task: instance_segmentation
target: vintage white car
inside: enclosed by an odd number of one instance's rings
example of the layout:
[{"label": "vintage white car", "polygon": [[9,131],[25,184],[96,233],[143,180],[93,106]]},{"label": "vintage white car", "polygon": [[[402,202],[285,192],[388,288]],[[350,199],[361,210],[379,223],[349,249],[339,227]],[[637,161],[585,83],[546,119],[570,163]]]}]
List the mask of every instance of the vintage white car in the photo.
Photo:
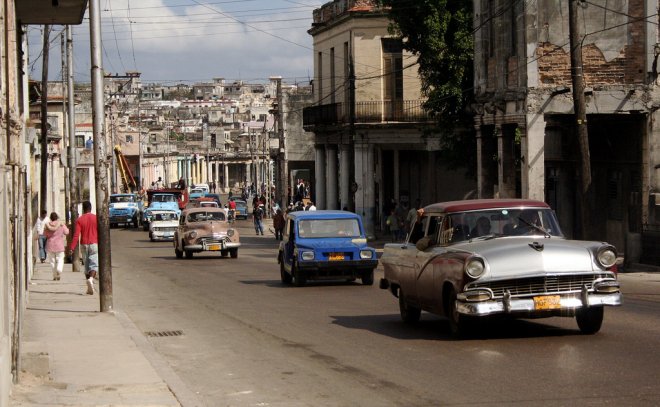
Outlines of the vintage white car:
[{"label": "vintage white car", "polygon": [[149,225],[149,237],[151,241],[155,241],[162,240],[169,241],[173,240],[175,232],[178,226],[179,220],[179,216],[177,212],[172,210],[154,210],[151,214],[151,221]]},{"label": "vintage white car", "polygon": [[515,199],[486,199],[447,202],[430,205],[418,211],[418,220],[404,243],[386,244],[381,261],[384,267],[384,277],[379,284],[381,288],[389,290],[398,299],[401,317],[406,322],[418,322],[422,310],[445,316],[449,319],[452,334],[459,336],[475,326],[479,318],[497,315],[528,318],[559,316],[576,318],[579,329],[587,335],[600,331],[605,307],[622,305],[622,296],[616,274],[617,252],[613,246],[605,242],[569,240],[563,236],[554,212],[547,204],[538,201]]}]

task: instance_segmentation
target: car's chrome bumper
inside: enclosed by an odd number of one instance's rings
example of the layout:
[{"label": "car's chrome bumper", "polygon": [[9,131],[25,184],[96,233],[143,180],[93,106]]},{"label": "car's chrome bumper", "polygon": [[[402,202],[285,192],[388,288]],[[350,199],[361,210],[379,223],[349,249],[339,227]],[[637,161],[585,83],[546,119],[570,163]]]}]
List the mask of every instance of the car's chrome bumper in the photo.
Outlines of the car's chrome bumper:
[{"label": "car's chrome bumper", "polygon": [[560,295],[560,303],[559,308],[555,308],[551,310],[542,310],[536,309],[533,297],[519,298],[506,298],[489,300],[477,302],[456,301],[457,310],[460,314],[478,316],[497,314],[511,314],[515,313],[536,314],[540,314],[546,312],[573,310],[584,307],[601,306],[618,306],[622,304],[622,296],[620,292],[605,294],[604,293],[581,293],[565,295]]},{"label": "car's chrome bumper", "polygon": [[155,240],[165,240],[172,241],[174,238],[173,234],[166,235],[164,232],[152,232],[152,239]]},{"label": "car's chrome bumper", "polygon": [[[210,250],[207,245],[199,244],[195,244],[193,245],[187,245],[185,246],[185,250],[190,251],[210,251]],[[220,244],[222,248],[221,250],[227,250],[241,247],[241,243],[231,242],[225,242],[221,243],[217,243]]]}]

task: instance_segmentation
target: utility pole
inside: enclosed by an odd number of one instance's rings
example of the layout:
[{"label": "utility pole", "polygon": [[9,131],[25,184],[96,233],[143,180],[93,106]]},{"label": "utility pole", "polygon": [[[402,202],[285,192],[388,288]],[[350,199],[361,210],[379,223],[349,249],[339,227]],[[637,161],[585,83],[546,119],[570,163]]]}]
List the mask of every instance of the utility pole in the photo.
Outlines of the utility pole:
[{"label": "utility pole", "polygon": [[107,150],[104,125],[105,114],[104,109],[104,95],[102,61],[101,21],[100,10],[100,0],[90,0],[89,5],[90,27],[92,95],[92,107],[94,146],[94,170],[96,181],[95,188],[98,241],[100,312],[113,312],[113,296],[111,258],[111,247],[109,223],[108,165]]},{"label": "utility pole", "polygon": [[42,59],[42,87],[40,111],[41,113],[41,122],[40,126],[41,136],[41,163],[40,174],[41,178],[40,189],[40,211],[48,211],[48,201],[47,197],[48,189],[48,164],[49,160],[48,153],[48,121],[47,123],[48,113],[47,105],[48,99],[48,66],[50,25],[44,25]]},{"label": "utility pole", "polygon": [[277,157],[278,167],[278,188],[280,204],[282,208],[286,208],[288,204],[287,200],[288,188],[288,166],[286,154],[286,147],[283,124],[282,99],[282,91],[281,76],[276,78],[276,106],[273,110],[275,115],[276,123],[276,128],[278,139],[278,152]]},{"label": "utility pole", "polygon": [[[78,216],[78,209],[79,195],[77,179],[77,162],[75,149],[74,90],[73,67],[73,43],[71,30],[70,26],[66,26],[66,57],[67,61],[66,70],[67,74],[68,124],[68,132],[69,142],[67,148],[67,165],[69,169],[68,176],[68,180],[70,195],[69,207],[71,226],[71,235],[75,234],[76,223]],[[80,264],[77,260],[79,257],[80,245],[77,245],[72,255],[72,272],[80,272]]]},{"label": "utility pole", "polygon": [[578,9],[580,0],[569,0],[569,25],[570,47],[571,71],[575,117],[580,156],[580,163],[579,176],[580,180],[579,201],[581,220],[581,236],[584,240],[591,235],[592,215],[595,208],[591,175],[589,141],[584,90],[585,86],[584,81],[581,49],[583,38],[580,32],[578,21]]},{"label": "utility pole", "polygon": [[[68,132],[67,107],[68,100],[65,96],[67,93],[67,89],[65,85],[67,76],[66,63],[65,34],[63,31],[60,35],[61,55],[61,75],[62,81],[61,85],[62,99],[62,119],[63,123],[62,134],[62,148],[66,148],[67,154],[70,150],[69,148],[70,142],[67,136]],[[70,213],[68,209],[70,206],[70,185],[67,181],[69,176],[68,174],[70,169],[68,165],[64,168],[65,180],[64,184],[65,194],[65,220],[67,224],[70,224]]]}]

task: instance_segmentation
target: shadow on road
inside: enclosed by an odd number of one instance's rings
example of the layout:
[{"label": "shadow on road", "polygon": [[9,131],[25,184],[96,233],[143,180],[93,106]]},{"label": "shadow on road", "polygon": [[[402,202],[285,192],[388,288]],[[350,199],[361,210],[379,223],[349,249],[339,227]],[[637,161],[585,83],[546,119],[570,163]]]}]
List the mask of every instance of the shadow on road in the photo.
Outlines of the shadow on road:
[{"label": "shadow on road", "polygon": [[[423,340],[456,340],[450,333],[449,321],[445,318],[433,316],[429,314],[423,314],[422,320],[414,324],[407,324],[402,322],[398,313],[389,315],[337,316],[331,316],[333,319],[332,323],[351,329],[359,329],[398,339]],[[524,338],[570,336],[582,334],[577,329],[571,330],[533,321],[516,319],[485,319],[478,322],[472,331],[463,339],[472,340],[513,339]]]}]

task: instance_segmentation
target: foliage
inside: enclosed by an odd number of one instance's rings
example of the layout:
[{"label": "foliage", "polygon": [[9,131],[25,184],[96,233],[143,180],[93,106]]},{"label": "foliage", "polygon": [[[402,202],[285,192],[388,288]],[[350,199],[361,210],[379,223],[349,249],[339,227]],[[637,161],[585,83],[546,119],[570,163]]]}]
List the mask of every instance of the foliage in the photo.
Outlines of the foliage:
[{"label": "foliage", "polygon": [[463,0],[381,0],[384,5],[390,7],[390,32],[402,38],[404,48],[418,56],[419,72],[422,83],[422,90],[428,99],[427,108],[443,117],[443,121],[455,122],[460,121],[472,99],[473,65],[472,2]]},{"label": "foliage", "polygon": [[[403,39],[403,48],[418,56],[419,73],[422,84],[422,92],[427,97],[426,108],[437,116],[443,135],[443,157],[469,169],[474,168],[475,162],[476,141],[472,132],[466,130],[472,128],[472,116],[469,112],[469,107],[473,99],[473,23],[472,2],[464,0],[380,0],[381,4],[390,8],[389,17],[391,21],[390,32]],[[465,159],[471,157],[471,162]]]}]

